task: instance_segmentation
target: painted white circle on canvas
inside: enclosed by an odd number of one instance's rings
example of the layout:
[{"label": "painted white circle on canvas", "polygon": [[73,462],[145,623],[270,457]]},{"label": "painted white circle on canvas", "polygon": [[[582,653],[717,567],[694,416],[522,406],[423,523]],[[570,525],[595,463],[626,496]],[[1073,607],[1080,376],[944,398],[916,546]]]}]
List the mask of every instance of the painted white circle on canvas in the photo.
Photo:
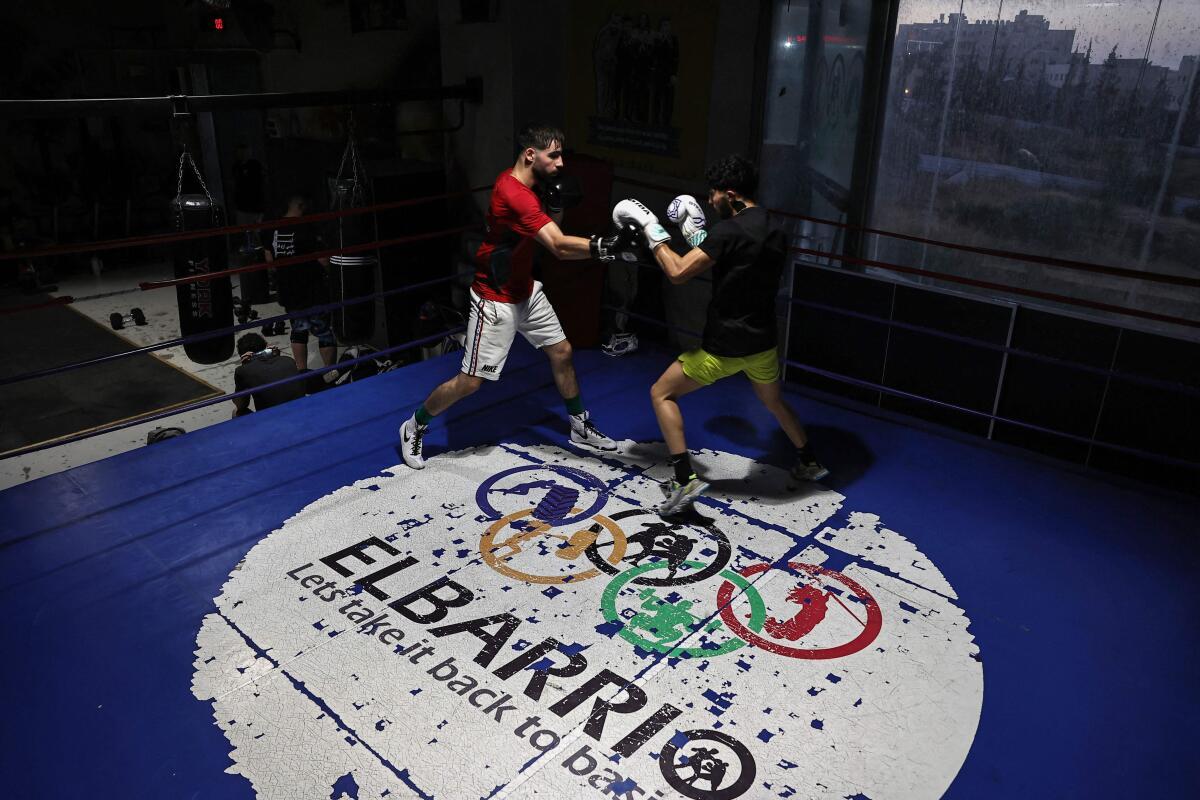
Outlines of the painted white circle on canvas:
[{"label": "painted white circle on canvas", "polygon": [[939,797],[958,773],[976,733],[983,695],[982,665],[957,597],[946,579],[907,537],[886,528],[877,515],[845,509],[846,497],[816,485],[794,486],[784,471],[735,455],[704,450],[696,459],[714,485],[693,516],[667,523],[652,513],[668,471],[657,448],[626,443],[613,458],[586,458],[554,447],[499,445],[437,455],[422,472],[398,467],[317,500],[255,545],[233,572],[198,633],[193,689],[231,743],[232,772],[246,776],[261,797],[671,797]]}]

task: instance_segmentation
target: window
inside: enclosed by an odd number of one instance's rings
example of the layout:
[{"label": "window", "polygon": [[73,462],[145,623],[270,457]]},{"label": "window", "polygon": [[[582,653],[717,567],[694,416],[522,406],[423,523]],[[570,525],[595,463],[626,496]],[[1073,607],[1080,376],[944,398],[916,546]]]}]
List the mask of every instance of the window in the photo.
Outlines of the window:
[{"label": "window", "polygon": [[777,209],[836,218],[844,213],[852,172],[864,75],[864,59],[871,13],[870,0],[848,0],[838,3],[777,1],[774,8],[764,131],[763,172],[761,200]]},{"label": "window", "polygon": [[[845,222],[848,212],[863,90],[865,59],[872,14],[871,0],[846,0],[836,3],[778,0],[774,3],[766,95],[760,202],[775,210]],[[788,230],[797,246],[825,251],[840,251],[845,233],[840,228],[780,216],[778,220]],[[824,258],[806,259],[820,263]]]},{"label": "window", "polygon": [[[1120,3],[1064,3],[1059,0],[1026,0],[1018,5],[996,0],[901,0],[871,223],[873,227],[945,241],[1197,278],[1200,272],[1200,5],[1190,0],[1124,0]],[[877,260],[1199,321],[1200,290],[983,256],[881,236],[872,238],[870,255]],[[1082,311],[1110,322],[1200,340],[1200,329],[1132,318],[1100,310]],[[1020,298],[1027,305],[1050,302]]]}]

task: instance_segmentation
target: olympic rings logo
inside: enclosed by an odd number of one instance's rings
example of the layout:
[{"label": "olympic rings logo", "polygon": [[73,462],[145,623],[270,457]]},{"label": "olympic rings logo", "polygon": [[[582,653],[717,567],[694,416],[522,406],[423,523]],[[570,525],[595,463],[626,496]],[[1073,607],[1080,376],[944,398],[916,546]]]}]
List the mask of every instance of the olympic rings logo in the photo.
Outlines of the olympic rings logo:
[{"label": "olympic rings logo", "polygon": [[[493,475],[479,486],[475,501],[491,522],[480,537],[479,553],[486,564],[501,574],[524,583],[546,585],[549,596],[562,591],[556,586],[573,585],[602,576],[609,578],[601,595],[602,630],[642,650],[677,658],[714,658],[749,647],[789,658],[815,660],[840,658],[868,648],[882,630],[883,617],[879,604],[865,587],[840,572],[819,565],[800,562],[751,564],[739,570],[727,569],[733,552],[727,535],[710,521],[666,522],[649,508],[633,507],[607,515],[600,513],[613,497],[607,485],[584,470],[555,464],[519,466]],[[789,613],[779,618],[770,614],[760,589],[770,572],[792,578],[785,599]],[[834,612],[846,614],[837,643],[811,644],[814,632]],[[713,588],[711,604],[680,596],[676,588],[702,585]],[[521,507],[501,511],[495,501],[517,497]],[[738,601],[744,600],[745,612],[738,614]]]}]

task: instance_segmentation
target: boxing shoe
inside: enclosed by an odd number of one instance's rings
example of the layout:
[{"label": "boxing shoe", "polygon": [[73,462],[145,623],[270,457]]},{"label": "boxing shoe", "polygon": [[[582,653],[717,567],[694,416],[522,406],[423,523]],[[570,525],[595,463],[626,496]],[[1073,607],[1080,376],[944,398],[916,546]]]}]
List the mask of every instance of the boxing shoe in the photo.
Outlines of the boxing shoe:
[{"label": "boxing shoe", "polygon": [[416,422],[415,417],[410,417],[403,424],[399,430],[401,445],[402,458],[409,467],[415,469],[422,469],[425,464],[423,456],[423,437],[427,430],[427,426],[420,425]]},{"label": "boxing shoe", "polygon": [[573,445],[582,446],[604,451],[614,451],[618,448],[616,442],[601,432],[590,419],[590,413],[585,411],[581,414],[569,416],[571,428],[570,441]]},{"label": "boxing shoe", "polygon": [[815,458],[812,453],[806,449],[798,451],[796,461],[790,473],[794,479],[809,482],[822,480],[830,474],[829,470]]},{"label": "boxing shoe", "polygon": [[670,517],[685,510],[694,503],[696,499],[708,489],[710,484],[693,475],[687,483],[682,484],[673,477],[669,482],[659,485],[665,499],[657,508],[658,514],[662,517]]},{"label": "boxing shoe", "polygon": [[604,354],[608,356],[616,357],[632,353],[638,349],[639,343],[636,334],[630,333],[615,333],[606,342],[601,345],[601,349]]}]

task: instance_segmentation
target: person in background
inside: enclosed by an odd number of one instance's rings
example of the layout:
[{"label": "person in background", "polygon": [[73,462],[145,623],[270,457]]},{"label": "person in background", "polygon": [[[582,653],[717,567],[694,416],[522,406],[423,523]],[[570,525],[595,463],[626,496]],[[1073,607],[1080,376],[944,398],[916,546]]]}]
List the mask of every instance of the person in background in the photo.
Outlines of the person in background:
[{"label": "person in background", "polygon": [[[292,359],[283,357],[277,348],[269,348],[264,338],[257,333],[246,333],[238,339],[236,346],[241,362],[234,372],[235,391],[252,390],[297,375],[298,371]],[[303,380],[294,380],[285,384],[253,392],[250,396],[233,397],[234,417],[251,413],[250,405],[252,398],[255,412],[304,396],[305,390]]]},{"label": "person in background", "polygon": [[[299,312],[328,302],[326,270],[329,262],[327,257],[283,266],[276,270],[279,302],[288,313]],[[337,353],[337,342],[332,327],[332,319],[328,311],[307,316],[296,317],[291,320],[291,349],[296,368],[303,371],[308,369],[308,342],[310,333],[316,337],[322,361],[327,366],[334,365]],[[321,240],[312,230],[310,225],[302,224],[274,230],[271,247],[265,252],[266,261],[271,263],[278,259],[288,258],[318,251],[322,248]],[[285,218],[303,217],[308,211],[308,199],[301,193],[294,193],[289,198]]]}]

